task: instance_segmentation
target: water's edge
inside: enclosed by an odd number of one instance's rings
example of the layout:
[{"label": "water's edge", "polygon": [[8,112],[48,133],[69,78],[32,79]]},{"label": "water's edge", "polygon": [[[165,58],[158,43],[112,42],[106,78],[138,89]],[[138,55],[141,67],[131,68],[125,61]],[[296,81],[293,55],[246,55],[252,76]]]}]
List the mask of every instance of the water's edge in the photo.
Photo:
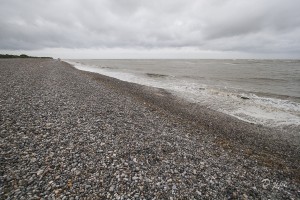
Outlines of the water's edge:
[{"label": "water's edge", "polygon": [[[179,123],[192,125],[197,134],[202,134],[204,141],[206,137],[213,137],[217,145],[223,146],[231,152],[242,153],[247,157],[251,156],[256,160],[281,170],[290,169],[286,172],[299,174],[297,163],[299,159],[300,143],[300,137],[284,133],[275,129],[245,122],[226,114],[189,102],[170,93],[166,90],[124,81],[111,77],[97,73],[81,70],[82,75],[89,77],[94,81],[96,81],[112,89],[112,92],[119,92],[136,100],[148,107],[151,111],[166,117],[175,117]],[[187,129],[187,134],[191,130]],[[70,67],[75,68],[74,66],[70,65]]]},{"label": "water's edge", "polygon": [[[300,104],[296,102],[285,99],[280,99],[276,98],[259,96],[253,93],[241,93],[240,91],[232,90],[225,91],[219,88],[205,86],[199,87],[199,85],[194,85],[190,83],[182,85],[175,83],[172,85],[165,84],[156,80],[162,77],[155,74],[146,74],[150,77],[139,77],[131,73],[119,72],[97,66],[92,66],[67,60],[65,60],[76,68],[85,71],[93,72],[116,78],[120,80],[158,88],[163,88],[175,95],[187,100],[190,102],[202,105],[214,110],[221,112],[250,123],[258,124],[278,129],[289,134],[298,135],[300,131]],[[232,105],[238,105],[233,108]]]}]

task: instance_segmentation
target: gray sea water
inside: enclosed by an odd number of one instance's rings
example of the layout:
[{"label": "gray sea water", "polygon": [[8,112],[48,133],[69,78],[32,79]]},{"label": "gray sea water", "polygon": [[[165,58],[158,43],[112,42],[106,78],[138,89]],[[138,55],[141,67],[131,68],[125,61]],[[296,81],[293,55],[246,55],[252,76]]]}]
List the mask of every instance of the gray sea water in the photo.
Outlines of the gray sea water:
[{"label": "gray sea water", "polygon": [[271,127],[276,127],[285,130],[292,130],[300,135],[300,60],[175,60],[104,60],[92,59],[90,60],[66,60],[78,69],[102,74],[126,81],[154,87],[163,88],[182,98],[187,100],[230,115],[242,120]]}]

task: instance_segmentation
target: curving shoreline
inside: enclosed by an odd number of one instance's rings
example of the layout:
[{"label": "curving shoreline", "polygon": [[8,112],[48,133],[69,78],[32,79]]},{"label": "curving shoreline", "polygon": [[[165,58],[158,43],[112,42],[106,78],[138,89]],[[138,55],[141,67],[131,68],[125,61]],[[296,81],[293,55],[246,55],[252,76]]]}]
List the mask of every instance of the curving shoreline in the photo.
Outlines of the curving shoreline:
[{"label": "curving shoreline", "polygon": [[[270,129],[243,122],[223,114],[182,101],[163,90],[125,82],[98,74],[78,70],[66,63],[49,59],[5,59],[0,61],[1,93],[1,161],[1,196],[21,198],[38,197],[83,198],[108,198],[116,199],[120,196],[151,199],[155,197],[161,199],[173,197],[174,199],[191,198],[217,199],[224,198],[270,198],[283,199],[288,197],[299,198],[299,139],[287,137]],[[279,186],[283,181],[286,186]]]},{"label": "curving shoreline", "polygon": [[124,81],[96,73],[84,71],[81,72],[88,75],[94,79],[118,90],[126,95],[132,95],[136,98],[147,103],[149,106],[153,106],[156,108],[162,109],[169,114],[180,117],[180,120],[186,120],[192,123],[196,128],[202,127],[211,134],[231,141],[229,142],[239,143],[244,146],[245,149],[250,148],[255,152],[255,147],[257,152],[267,150],[271,153],[276,154],[282,158],[290,160],[293,165],[295,160],[299,159],[300,151],[300,135],[294,134],[287,134],[284,132],[274,128],[264,127],[262,125],[249,123],[238,119],[229,115],[213,110],[197,104],[189,102],[163,89],[150,87]]}]

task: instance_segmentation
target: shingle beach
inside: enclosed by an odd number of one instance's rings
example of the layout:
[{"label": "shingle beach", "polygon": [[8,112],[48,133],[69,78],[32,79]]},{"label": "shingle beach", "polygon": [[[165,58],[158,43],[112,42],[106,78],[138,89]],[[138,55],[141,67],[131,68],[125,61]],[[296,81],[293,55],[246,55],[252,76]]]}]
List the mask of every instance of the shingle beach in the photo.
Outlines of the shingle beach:
[{"label": "shingle beach", "polygon": [[78,70],[65,62],[53,59],[0,59],[0,66],[0,180],[0,199],[300,199],[300,156],[299,136],[287,136],[277,131],[241,121],[225,115],[183,101],[163,90],[125,82],[101,75]]}]

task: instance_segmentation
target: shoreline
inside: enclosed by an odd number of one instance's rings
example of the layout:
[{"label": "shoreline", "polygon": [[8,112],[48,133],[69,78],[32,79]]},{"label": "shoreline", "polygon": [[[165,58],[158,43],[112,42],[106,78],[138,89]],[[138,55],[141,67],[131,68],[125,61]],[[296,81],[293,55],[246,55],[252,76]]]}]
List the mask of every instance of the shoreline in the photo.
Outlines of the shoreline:
[{"label": "shoreline", "polygon": [[[299,136],[292,137],[292,135],[287,136],[282,132],[274,128],[267,127],[257,124],[250,123],[224,113],[222,113],[188,101],[173,94],[161,88],[157,88],[124,81],[111,77],[97,73],[80,70],[68,63],[73,68],[80,71],[98,81],[104,83],[125,94],[129,94],[142,101],[147,102],[147,106],[152,106],[161,109],[170,114],[180,117],[181,120],[185,120],[192,124],[197,128],[204,128],[208,133],[218,137],[217,141],[237,150],[241,147],[245,152],[261,153],[260,157],[264,157],[266,153],[271,155],[272,153],[277,154],[271,162],[276,162],[278,158],[283,161],[287,159],[290,166],[297,167],[295,160],[297,158],[299,162],[300,148],[300,140]],[[238,148],[233,146],[239,146]]]},{"label": "shoreline", "polygon": [[[283,95],[270,94],[254,91],[239,89],[233,87],[229,88],[223,88],[218,86],[208,85],[199,88],[199,92],[196,86],[190,87],[186,85],[186,91],[183,90],[184,85],[175,83],[173,75],[167,75],[148,73],[135,74],[134,72],[124,72],[124,70],[112,70],[112,68],[106,66],[104,61],[103,65],[97,67],[97,62],[92,63],[82,61],[74,62],[77,60],[66,60],[67,63],[74,65],[76,69],[96,73],[111,77],[124,81],[152,87],[161,88],[191,103],[198,103],[204,107],[208,107],[216,111],[224,113],[246,122],[257,124],[279,130],[279,132],[286,132],[284,134],[299,135],[300,126],[299,125],[300,119],[297,112],[300,99]],[[116,66],[120,68],[121,64],[116,61]],[[172,80],[164,79],[166,77],[172,77]],[[124,63],[127,70],[128,64]],[[178,81],[182,81],[180,77],[178,77]],[[155,77],[154,79],[150,77]],[[157,82],[155,81],[157,77]]]},{"label": "shoreline", "polygon": [[293,138],[285,138],[279,134],[273,134],[273,130],[243,122],[227,115],[183,101],[164,90],[126,82],[98,74],[78,70],[69,64],[55,60],[13,59],[15,60],[0,60],[1,139],[1,157],[0,180],[3,184],[0,188],[0,195],[6,198],[79,198],[112,199],[122,198],[169,199],[197,198],[206,199],[243,198],[253,199],[262,198],[281,199],[290,198],[299,199],[299,147]]}]

